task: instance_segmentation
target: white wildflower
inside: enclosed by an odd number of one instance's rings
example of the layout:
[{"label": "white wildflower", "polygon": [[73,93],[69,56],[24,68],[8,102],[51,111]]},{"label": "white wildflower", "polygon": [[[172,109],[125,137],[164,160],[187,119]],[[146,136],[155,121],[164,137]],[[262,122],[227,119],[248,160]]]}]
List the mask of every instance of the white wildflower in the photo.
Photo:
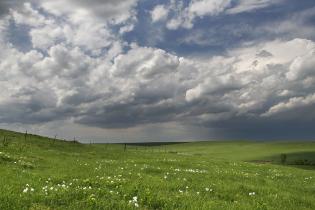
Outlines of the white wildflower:
[{"label": "white wildflower", "polygon": [[255,192],[249,192],[249,196],[254,196],[255,194]]}]

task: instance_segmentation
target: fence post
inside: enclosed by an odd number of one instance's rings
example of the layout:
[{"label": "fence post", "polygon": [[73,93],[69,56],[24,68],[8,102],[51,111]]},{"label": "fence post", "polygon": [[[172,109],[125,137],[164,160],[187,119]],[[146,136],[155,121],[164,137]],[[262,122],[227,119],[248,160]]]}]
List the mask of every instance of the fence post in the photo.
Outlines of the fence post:
[{"label": "fence post", "polygon": [[26,130],[25,134],[24,138],[25,136],[25,142],[27,139],[27,130]]}]

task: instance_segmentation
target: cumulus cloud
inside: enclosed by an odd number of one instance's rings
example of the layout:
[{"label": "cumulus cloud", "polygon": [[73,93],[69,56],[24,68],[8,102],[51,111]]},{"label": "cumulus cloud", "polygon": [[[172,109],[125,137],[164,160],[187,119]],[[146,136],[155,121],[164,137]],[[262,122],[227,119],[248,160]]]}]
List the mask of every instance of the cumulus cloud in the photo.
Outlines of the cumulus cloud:
[{"label": "cumulus cloud", "polygon": [[252,1],[242,0],[235,1],[227,0],[191,0],[188,5],[185,6],[182,1],[170,1],[170,3],[166,5],[158,5],[151,10],[152,21],[155,22],[161,20],[165,20],[170,12],[169,19],[166,20],[166,27],[171,30],[175,30],[179,28],[183,28],[190,29],[194,26],[194,21],[199,18],[200,19],[207,16],[216,16],[224,14],[234,15],[240,13],[246,12],[250,12],[270,6],[274,4],[279,4],[282,0],[273,1],[269,0],[256,0]]},{"label": "cumulus cloud", "polygon": [[211,95],[219,93],[219,94],[223,94],[230,91],[236,90],[241,88],[242,84],[231,75],[225,75],[223,76],[207,78],[203,83],[199,84],[198,85],[198,86],[191,89],[187,90],[186,95],[186,99],[187,101],[191,101],[199,99],[201,96],[206,95]]},{"label": "cumulus cloud", "polygon": [[[59,1],[46,1],[41,3],[25,3],[17,9],[12,9],[0,22],[0,88],[2,92],[0,96],[0,121],[10,123],[26,123],[37,124],[64,120],[83,125],[104,128],[124,128],[157,123],[173,123],[225,128],[229,129],[237,127],[268,124],[270,119],[274,123],[288,118],[288,112],[298,111],[299,115],[290,115],[291,120],[297,119],[301,121],[315,117],[315,112],[302,112],[303,109],[312,110],[314,106],[315,77],[314,70],[315,41],[305,39],[277,40],[247,43],[233,49],[227,49],[225,54],[219,56],[183,57],[156,47],[147,47],[125,42],[120,35],[132,30],[133,13],[134,1],[116,2],[107,1],[103,3],[113,9],[112,13],[105,14],[92,3],[91,7],[86,6],[86,1],[67,1],[64,9],[58,10]],[[180,12],[184,10],[190,14],[184,23],[176,19],[171,27],[176,28],[186,23],[188,28],[193,22],[194,18],[222,13],[230,5],[230,1],[211,1],[211,7],[205,7],[204,1],[192,1],[188,9],[179,3],[170,4]],[[11,30],[12,23],[16,27],[26,27],[32,44],[31,49],[24,51],[19,50],[9,41],[7,31]],[[159,11],[151,18],[159,21],[170,14]],[[117,11],[129,10],[128,19]],[[112,28],[114,21],[117,28]]]},{"label": "cumulus cloud", "polygon": [[308,106],[313,106],[315,103],[315,94],[311,94],[304,97],[294,97],[285,102],[281,102],[271,107],[270,108],[267,112],[262,114],[262,116],[270,116],[285,112],[293,110],[299,108],[304,108]]},{"label": "cumulus cloud", "polygon": [[43,16],[45,15],[40,14],[38,10],[34,9],[31,4],[32,3],[24,3],[22,8],[17,11],[18,10],[11,10],[12,15],[16,24],[22,24],[27,25],[33,27],[39,26],[43,26],[47,24],[49,24],[49,20],[48,20]]},{"label": "cumulus cloud", "polygon": [[168,12],[169,12],[167,8],[163,5],[159,5],[155,6],[153,10],[152,9],[151,14],[152,22],[156,22],[167,18]]},{"label": "cumulus cloud", "polygon": [[10,9],[15,9],[20,7],[25,1],[21,0],[3,0],[1,1],[0,2],[0,17],[9,13]]},{"label": "cumulus cloud", "polygon": [[[248,115],[266,111],[270,98],[276,101],[281,99],[284,94],[274,95],[274,91],[282,91],[300,92],[304,90],[296,90],[294,85],[288,85],[287,81],[289,74],[300,75],[294,79],[307,79],[312,78],[313,73],[309,69],[310,64],[300,65],[294,68],[296,60],[312,54],[314,49],[314,42],[299,39],[286,42],[276,41],[253,47],[247,47],[232,51],[228,57],[220,57],[214,58],[209,61],[193,60],[178,57],[159,49],[134,46],[126,53],[116,56],[112,64],[90,56],[78,48],[70,48],[64,45],[56,45],[50,48],[46,56],[35,50],[24,54],[13,49],[7,49],[11,59],[7,57],[6,62],[1,63],[2,71],[7,68],[11,69],[6,78],[9,78],[15,74],[15,78],[22,81],[37,80],[44,86],[46,85],[45,91],[51,91],[55,98],[55,106],[50,107],[51,113],[58,113],[60,107],[75,106],[80,111],[74,114],[75,121],[82,123],[105,127],[130,126],[140,123],[170,121],[184,119],[201,120],[204,124],[208,120],[230,117],[234,115]],[[14,95],[20,95],[25,97],[25,90],[14,90]],[[41,89],[34,89],[31,93],[42,95]],[[34,105],[35,99],[31,97],[25,101]],[[8,93],[12,93],[11,87],[7,87]],[[220,111],[219,107],[226,107]],[[307,69],[297,71],[296,69]],[[8,94],[7,99],[12,96]]]},{"label": "cumulus cloud", "polygon": [[236,6],[227,10],[226,12],[229,14],[235,14],[245,12],[249,12],[263,8],[270,6],[273,4],[277,4],[281,2],[283,0],[254,0],[250,1],[246,0],[239,0]]},{"label": "cumulus cloud", "polygon": [[205,16],[213,16],[217,15],[221,13],[227,8],[230,6],[231,2],[230,0],[194,0],[190,2],[190,4],[186,7],[181,3],[183,2],[178,2],[174,1],[168,6],[170,10],[172,10],[174,14],[172,18],[168,20],[166,25],[168,29],[173,30],[175,30],[181,27],[189,29],[193,27],[193,23],[196,18],[201,18]]},{"label": "cumulus cloud", "polygon": [[[11,10],[11,15],[15,24],[29,27],[29,34],[33,48],[37,48],[42,50],[46,50],[55,45],[62,42],[66,43],[72,46],[76,46],[81,47],[86,50],[95,55],[102,54],[105,48],[109,49],[113,43],[118,44],[117,40],[114,36],[110,29],[110,22],[114,19],[101,19],[91,16],[87,13],[83,12],[83,15],[79,14],[77,18],[72,16],[71,12],[64,14],[65,18],[61,19],[57,17],[45,15],[39,12],[40,5],[36,4],[25,3],[19,10]],[[121,31],[124,32],[132,30],[133,26],[130,22],[126,22],[127,25],[121,25]],[[48,8],[45,12],[51,12]],[[132,17],[130,21],[134,20]]]},{"label": "cumulus cloud", "polygon": [[[1,98],[2,107],[11,106],[15,116],[20,114],[16,110],[24,106],[31,113],[24,121],[37,119],[41,122],[70,117],[75,122],[92,126],[103,127],[131,127],[143,124],[176,121],[188,123],[206,124],[231,119],[269,117],[283,109],[294,108],[308,104],[310,91],[315,89],[313,80],[312,59],[315,44],[310,40],[296,39],[289,41],[282,41],[278,40],[253,46],[246,46],[231,51],[225,56],[214,57],[208,60],[202,59],[183,58],[159,49],[147,47],[141,47],[133,43],[125,54],[119,50],[115,53],[115,57],[108,58],[109,54],[99,57],[94,57],[78,47],[61,44],[57,44],[49,48],[46,56],[35,50],[25,53],[19,52],[11,47],[7,47],[6,58],[5,62],[1,62],[1,72],[5,79],[1,84],[6,93]],[[24,84],[19,88],[14,87],[15,83]],[[44,100],[46,95],[54,96]],[[302,58],[306,63],[298,61]],[[19,120],[17,116],[11,119]],[[7,73],[6,69],[12,70]],[[43,100],[39,101],[42,96]]]},{"label": "cumulus cloud", "polygon": [[193,0],[189,6],[188,10],[190,14],[190,15],[195,16],[202,17],[206,15],[217,15],[225,10],[231,3],[231,1],[229,0]]},{"label": "cumulus cloud", "polygon": [[69,15],[71,19],[76,21],[80,21],[91,16],[112,21],[112,22],[119,23],[123,22],[127,20],[134,15],[134,8],[137,4],[137,0],[105,0],[107,1],[99,0],[90,1],[86,0],[71,0],[67,1],[59,0],[38,0],[43,8],[49,12],[53,14],[58,16],[63,15]]},{"label": "cumulus cloud", "polygon": [[293,80],[303,79],[305,78],[314,76],[315,72],[314,70],[315,62],[315,55],[314,44],[312,43],[308,43],[311,45],[309,46],[310,50],[307,53],[294,59],[289,68],[290,72],[289,70],[286,74],[288,80],[292,81]]}]

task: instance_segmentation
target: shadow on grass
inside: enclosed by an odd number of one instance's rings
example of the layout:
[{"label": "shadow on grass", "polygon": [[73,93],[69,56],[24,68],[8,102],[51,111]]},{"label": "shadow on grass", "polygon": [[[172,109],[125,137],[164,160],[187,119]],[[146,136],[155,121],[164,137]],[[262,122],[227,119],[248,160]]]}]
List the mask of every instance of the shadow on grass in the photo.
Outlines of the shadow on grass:
[{"label": "shadow on grass", "polygon": [[305,151],[307,152],[286,153],[284,153],[267,157],[264,158],[260,160],[257,160],[249,161],[260,164],[269,163],[287,166],[293,167],[310,170],[315,170],[315,151],[313,152],[309,152]]}]

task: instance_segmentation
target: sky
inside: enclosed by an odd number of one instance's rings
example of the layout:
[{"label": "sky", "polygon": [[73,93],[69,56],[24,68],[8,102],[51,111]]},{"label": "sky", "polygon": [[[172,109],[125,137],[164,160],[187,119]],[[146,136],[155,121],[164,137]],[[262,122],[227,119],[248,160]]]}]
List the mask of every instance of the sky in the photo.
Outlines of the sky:
[{"label": "sky", "polygon": [[155,1],[143,0],[0,0],[0,127],[8,129],[68,139],[75,138],[83,142],[127,142],[225,140],[315,140],[315,0],[159,0]]}]

